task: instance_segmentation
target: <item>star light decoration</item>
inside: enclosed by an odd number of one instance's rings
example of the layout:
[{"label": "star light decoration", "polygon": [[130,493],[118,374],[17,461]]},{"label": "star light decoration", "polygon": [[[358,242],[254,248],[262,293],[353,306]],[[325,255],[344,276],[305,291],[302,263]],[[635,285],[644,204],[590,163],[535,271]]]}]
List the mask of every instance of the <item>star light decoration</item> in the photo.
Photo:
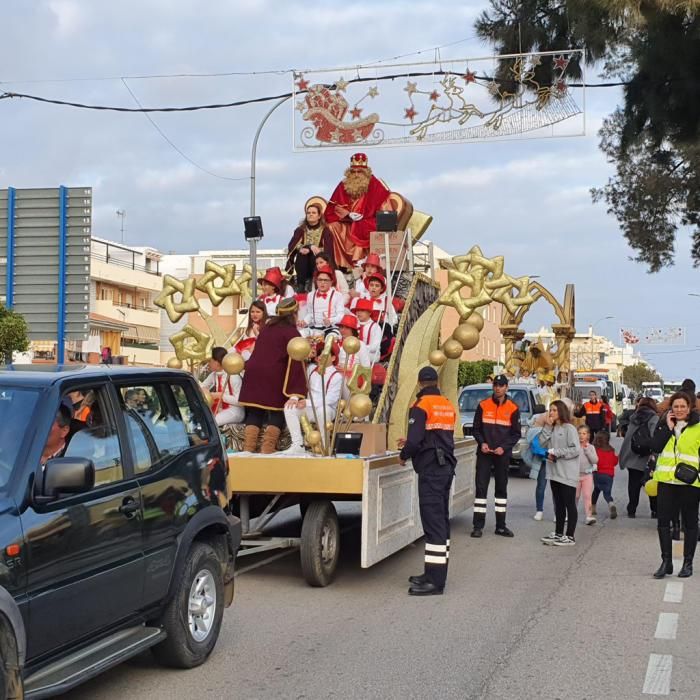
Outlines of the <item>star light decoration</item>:
[{"label": "star light decoration", "polygon": [[[196,289],[207,294],[213,306],[218,306],[228,297],[238,295],[243,296],[245,287],[251,278],[251,271],[244,270],[240,276],[236,278],[236,268],[235,264],[219,265],[210,259],[205,262],[204,274],[195,284]],[[219,284],[215,284],[218,280]]]},{"label": "star light decoration", "polygon": [[[154,305],[165,310],[168,317],[172,323],[176,323],[182,318],[185,313],[196,311],[200,308],[197,300],[194,295],[195,287],[195,280],[191,279],[179,280],[169,275],[165,275],[163,279],[163,288],[161,292],[154,300]],[[176,295],[180,295],[180,300],[176,302]]]},{"label": "star light decoration", "polygon": [[472,71],[468,70],[467,70],[463,77],[463,79],[467,85],[470,83],[474,83],[476,80],[476,73]]},{"label": "star light decoration", "polygon": [[[504,256],[496,256],[492,258],[485,258],[479,246],[474,246],[467,255],[453,258],[454,267],[448,271],[448,286],[438,300],[438,304],[453,308],[459,313],[461,321],[465,321],[476,309],[495,301],[501,303],[512,313],[519,307],[531,305],[535,300],[528,290],[529,284],[529,277],[514,278],[504,273]],[[463,287],[470,288],[471,296],[465,299],[460,295]],[[513,296],[514,289],[518,293]]]},{"label": "star light decoration", "polygon": [[213,342],[211,336],[187,324],[182,330],[174,334],[170,337],[170,341],[173,347],[177,358],[182,361],[203,361],[207,359]]}]

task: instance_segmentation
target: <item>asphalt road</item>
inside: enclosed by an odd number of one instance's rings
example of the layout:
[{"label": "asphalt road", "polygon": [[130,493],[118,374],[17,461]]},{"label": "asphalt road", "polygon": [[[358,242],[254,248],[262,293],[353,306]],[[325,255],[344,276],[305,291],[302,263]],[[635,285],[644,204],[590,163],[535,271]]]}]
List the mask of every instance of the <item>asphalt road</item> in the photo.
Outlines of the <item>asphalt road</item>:
[{"label": "asphalt road", "polygon": [[[119,700],[133,696],[159,700],[182,698],[434,698],[485,699],[526,698],[572,700],[607,698],[618,700],[649,697],[643,690],[679,698],[698,698],[700,631],[700,573],[684,582],[674,576],[658,582],[650,576],[660,562],[655,530],[644,494],[636,520],[625,517],[626,472],[614,482],[620,517],[611,521],[601,499],[597,526],[579,526],[575,548],[544,547],[538,539],[553,529],[551,499],[546,506],[544,522],[534,522],[534,481],[514,478],[510,482],[509,524],[517,535],[512,541],[494,536],[491,502],[484,539],[469,539],[471,513],[454,519],[449,577],[445,595],[419,599],[406,596],[408,575],[422,571],[422,546],[420,542],[365,571],[359,567],[359,531],[353,528],[342,537],[343,554],[336,582],[325,589],[310,589],[303,580],[295,553],[239,577],[234,605],[227,611],[218,645],[206,665],[187,672],[158,668],[147,653],[70,692],[70,700]],[[351,525],[356,518],[348,513],[342,521]]]}]

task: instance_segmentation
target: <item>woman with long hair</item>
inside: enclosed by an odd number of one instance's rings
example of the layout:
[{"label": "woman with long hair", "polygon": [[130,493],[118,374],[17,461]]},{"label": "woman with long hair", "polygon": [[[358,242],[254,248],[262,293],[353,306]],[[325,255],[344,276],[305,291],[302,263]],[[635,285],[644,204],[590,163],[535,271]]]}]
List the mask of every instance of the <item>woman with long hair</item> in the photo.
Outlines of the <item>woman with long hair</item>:
[{"label": "woman with long hair", "polygon": [[264,302],[260,300],[254,300],[251,304],[248,310],[247,326],[243,334],[234,347],[234,350],[240,354],[246,362],[249,359],[253,352],[256,342],[261,330],[266,324],[269,317],[267,312],[267,308]]},{"label": "woman with long hair", "polygon": [[[555,532],[541,539],[544,544],[558,546],[575,546],[575,533],[578,516],[576,502],[576,491],[579,479],[580,443],[577,430],[571,422],[571,415],[568,407],[562,400],[552,401],[543,429],[539,436],[540,445],[547,450],[547,475],[552,493],[556,518]],[[565,521],[567,530],[564,534]]]},{"label": "woman with long hair", "polygon": [[698,538],[698,515],[700,500],[700,482],[697,477],[700,466],[700,418],[689,396],[683,392],[677,392],[670,398],[670,409],[658,423],[651,442],[651,451],[658,455],[653,477],[658,483],[657,506],[657,526],[662,559],[661,567],[653,574],[656,579],[673,573],[671,524],[679,510],[684,530],[683,555],[683,565],[678,575],[683,578],[691,576],[693,572],[692,565]]}]

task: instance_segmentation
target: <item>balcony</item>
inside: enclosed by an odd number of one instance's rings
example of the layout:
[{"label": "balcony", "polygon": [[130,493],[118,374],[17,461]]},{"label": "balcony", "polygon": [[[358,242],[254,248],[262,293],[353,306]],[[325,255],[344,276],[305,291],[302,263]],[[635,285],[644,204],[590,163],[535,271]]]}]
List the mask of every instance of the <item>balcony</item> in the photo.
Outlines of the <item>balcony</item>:
[{"label": "balcony", "polygon": [[132,326],[145,326],[153,328],[160,329],[160,311],[156,309],[133,308],[129,305],[116,303],[110,300],[96,300],[94,303],[94,311],[98,314],[126,323]]},{"label": "balcony", "polygon": [[91,279],[103,281],[126,287],[131,287],[160,293],[163,283],[160,274],[126,264],[122,261],[117,262],[114,258],[105,259],[105,257],[92,253],[91,258]]}]

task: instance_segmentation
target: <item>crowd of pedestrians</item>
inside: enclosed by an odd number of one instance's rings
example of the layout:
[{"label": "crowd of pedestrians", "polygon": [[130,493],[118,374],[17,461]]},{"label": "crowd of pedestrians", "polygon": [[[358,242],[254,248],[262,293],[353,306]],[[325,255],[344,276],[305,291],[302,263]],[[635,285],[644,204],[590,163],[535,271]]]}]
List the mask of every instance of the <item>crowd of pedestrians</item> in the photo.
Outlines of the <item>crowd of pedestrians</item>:
[{"label": "crowd of pedestrians", "polygon": [[[526,458],[531,468],[530,477],[536,480],[535,495],[535,520],[543,520],[546,484],[549,480],[555,517],[555,530],[541,539],[544,544],[555,546],[574,546],[579,505],[582,500],[586,525],[595,525],[597,521],[597,504],[601,493],[607,505],[610,519],[616,519],[618,514],[612,491],[617,468],[627,471],[627,517],[636,518],[642,487],[649,496],[651,516],[656,519],[662,562],[653,577],[661,578],[673,572],[672,541],[680,538],[680,526],[683,532],[683,564],[678,576],[687,577],[693,574],[693,560],[699,534],[698,515],[700,507],[700,405],[694,382],[688,379],[683,382],[680,391],[658,405],[651,397],[640,397],[634,408],[620,417],[619,434],[623,439],[618,455],[611,444],[611,428],[609,404],[592,391],[586,404],[575,408],[568,399],[553,401],[548,412],[534,415],[528,424]],[[572,417],[585,418],[585,424],[576,429],[572,423]]]}]

